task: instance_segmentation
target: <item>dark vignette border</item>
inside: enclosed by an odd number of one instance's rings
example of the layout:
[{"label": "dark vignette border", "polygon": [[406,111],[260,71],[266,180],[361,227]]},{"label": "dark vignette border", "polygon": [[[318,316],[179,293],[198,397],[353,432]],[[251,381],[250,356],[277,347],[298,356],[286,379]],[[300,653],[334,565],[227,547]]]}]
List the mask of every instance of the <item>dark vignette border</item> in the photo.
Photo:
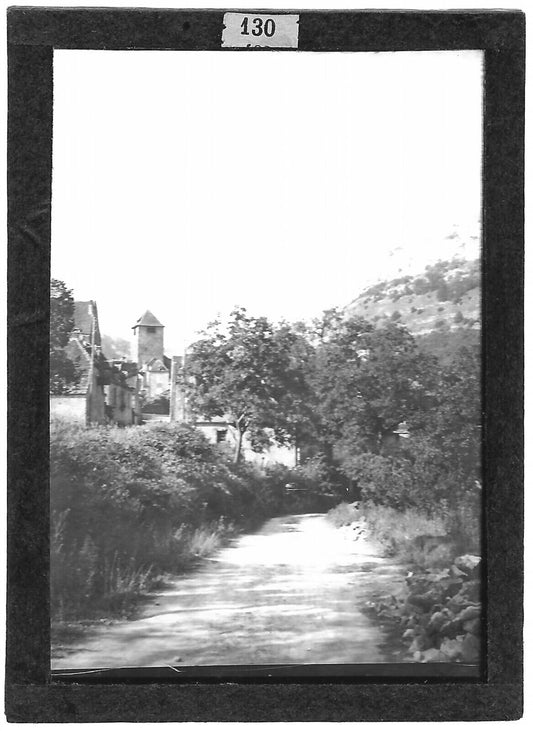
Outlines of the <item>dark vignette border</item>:
[{"label": "dark vignette border", "polygon": [[307,682],[215,682],[161,683],[51,684],[49,670],[48,545],[48,390],[47,379],[49,306],[53,49],[219,50],[223,11],[119,9],[15,8],[8,9],[8,389],[8,580],[6,710],[10,722],[109,721],[261,721],[504,720],[521,716],[522,701],[523,377],[523,280],[524,66],[525,18],[521,12],[470,12],[300,11],[300,51],[362,51],[483,49],[485,53],[483,261],[483,308],[485,535],[487,562],[486,631],[487,651],[484,681],[455,680],[438,683],[387,680],[307,678]]}]

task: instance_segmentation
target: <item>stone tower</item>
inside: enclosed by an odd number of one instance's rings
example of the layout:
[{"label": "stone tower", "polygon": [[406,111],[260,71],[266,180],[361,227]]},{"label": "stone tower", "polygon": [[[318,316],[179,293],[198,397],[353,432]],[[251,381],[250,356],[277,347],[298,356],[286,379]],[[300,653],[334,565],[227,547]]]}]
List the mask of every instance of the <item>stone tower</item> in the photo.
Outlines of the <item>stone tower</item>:
[{"label": "stone tower", "polygon": [[137,321],[133,328],[135,343],[135,350],[139,369],[145,364],[155,358],[160,359],[163,363],[164,355],[164,327],[151,312],[147,310]]}]

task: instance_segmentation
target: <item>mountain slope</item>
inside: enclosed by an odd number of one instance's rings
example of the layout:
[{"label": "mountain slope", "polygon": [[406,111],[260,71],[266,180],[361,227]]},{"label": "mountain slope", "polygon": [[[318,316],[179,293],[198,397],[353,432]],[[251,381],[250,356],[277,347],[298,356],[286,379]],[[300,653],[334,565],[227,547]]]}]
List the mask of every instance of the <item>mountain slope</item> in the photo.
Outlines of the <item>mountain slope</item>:
[{"label": "mountain slope", "polygon": [[442,261],[427,266],[423,273],[415,276],[408,275],[389,281],[381,282],[365,290],[345,308],[346,314],[360,316],[379,326],[391,320],[404,325],[416,336],[422,349],[434,353],[445,360],[449,360],[461,345],[480,344],[480,260],[471,261],[455,258],[448,261]]}]

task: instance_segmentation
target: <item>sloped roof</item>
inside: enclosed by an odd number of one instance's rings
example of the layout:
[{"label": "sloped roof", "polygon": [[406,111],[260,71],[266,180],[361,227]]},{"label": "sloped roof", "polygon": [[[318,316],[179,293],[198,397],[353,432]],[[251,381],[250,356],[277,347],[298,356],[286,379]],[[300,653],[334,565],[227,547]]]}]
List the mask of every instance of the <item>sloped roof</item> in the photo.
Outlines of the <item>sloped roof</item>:
[{"label": "sloped roof", "polygon": [[96,302],[92,301],[74,301],[74,329],[79,330],[85,340],[90,342],[92,334],[93,324],[94,324],[95,345],[101,345],[101,340]]},{"label": "sloped roof", "polygon": [[70,386],[67,393],[76,394],[86,394],[89,386],[90,354],[77,338],[72,338],[65,348],[65,351],[69,359],[75,363],[79,378],[77,383]]},{"label": "sloped roof", "polygon": [[138,365],[136,362],[124,359],[109,359],[108,361],[112,366],[129,378],[138,374]]},{"label": "sloped roof", "polygon": [[137,320],[137,321],[133,328],[134,329],[139,326],[151,326],[151,327],[155,326],[164,327],[160,321],[148,310]]},{"label": "sloped roof", "polygon": [[148,361],[145,365],[145,369],[148,371],[153,371],[164,372],[168,371],[168,369],[162,360],[158,358],[154,357]]}]

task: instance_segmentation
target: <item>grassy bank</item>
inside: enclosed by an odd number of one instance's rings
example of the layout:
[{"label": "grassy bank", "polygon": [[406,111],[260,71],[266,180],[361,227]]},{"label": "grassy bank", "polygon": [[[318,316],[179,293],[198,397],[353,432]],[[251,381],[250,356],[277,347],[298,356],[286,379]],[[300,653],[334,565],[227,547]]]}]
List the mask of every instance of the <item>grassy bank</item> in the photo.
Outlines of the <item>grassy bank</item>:
[{"label": "grassy bank", "polygon": [[[131,428],[103,427],[82,428],[56,419],[51,425],[51,605],[53,620],[67,621],[128,614],[139,598],[163,580],[166,575],[182,572],[213,552],[239,530],[253,528],[269,517],[289,512],[318,509],[328,488],[317,464],[293,470],[278,466],[264,472],[246,463],[233,465],[227,456],[195,429],[186,425],[157,424]],[[286,491],[286,484],[306,484],[306,492]]]},{"label": "grassy bank", "polygon": [[402,589],[392,594],[383,594],[368,603],[367,609],[386,627],[393,639],[403,642],[405,659],[423,662],[479,662],[481,639],[480,538],[480,506],[471,502],[453,510],[445,504],[431,514],[413,509],[401,511],[385,506],[368,503],[341,503],[328,513],[328,520],[338,527],[352,526],[358,531],[362,530],[381,547],[384,553],[398,562],[399,571],[407,569]]},{"label": "grassy bank", "polygon": [[450,559],[462,553],[470,553],[478,555],[480,551],[480,505],[470,504],[461,508],[452,509],[446,505],[441,505],[438,510],[430,513],[412,508],[401,510],[368,502],[358,502],[352,503],[342,503],[328,512],[328,520],[338,527],[355,523],[363,525],[371,539],[379,544],[386,555],[394,557],[400,562],[419,567],[435,567],[446,565]]}]

